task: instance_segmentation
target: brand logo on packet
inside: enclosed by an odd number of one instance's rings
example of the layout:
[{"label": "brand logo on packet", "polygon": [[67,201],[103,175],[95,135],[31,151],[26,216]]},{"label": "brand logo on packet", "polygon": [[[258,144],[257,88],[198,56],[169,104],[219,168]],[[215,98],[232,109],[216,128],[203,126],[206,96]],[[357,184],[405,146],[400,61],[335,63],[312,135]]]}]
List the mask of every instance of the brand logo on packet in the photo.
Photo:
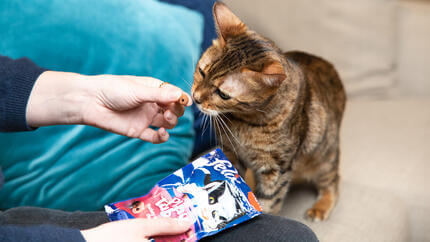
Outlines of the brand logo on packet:
[{"label": "brand logo on packet", "polygon": [[233,165],[228,161],[221,160],[217,160],[212,163],[210,163],[207,165],[213,166],[215,170],[221,172],[221,174],[228,178],[232,180],[236,180],[237,176],[236,175],[238,174],[237,170],[233,169],[235,170],[227,169],[228,168],[233,168]]}]

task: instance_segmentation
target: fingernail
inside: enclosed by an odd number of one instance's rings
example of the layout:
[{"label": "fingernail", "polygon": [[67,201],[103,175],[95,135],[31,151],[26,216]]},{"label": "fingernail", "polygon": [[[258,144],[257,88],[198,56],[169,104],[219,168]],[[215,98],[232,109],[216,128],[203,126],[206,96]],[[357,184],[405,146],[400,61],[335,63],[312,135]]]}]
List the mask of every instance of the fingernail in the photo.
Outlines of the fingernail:
[{"label": "fingernail", "polygon": [[171,92],[169,97],[172,99],[176,99],[174,100],[180,99],[178,98],[182,95],[182,91],[178,90],[173,91]]},{"label": "fingernail", "polygon": [[173,120],[174,116],[173,115],[169,110],[166,114],[166,119],[169,121]]}]

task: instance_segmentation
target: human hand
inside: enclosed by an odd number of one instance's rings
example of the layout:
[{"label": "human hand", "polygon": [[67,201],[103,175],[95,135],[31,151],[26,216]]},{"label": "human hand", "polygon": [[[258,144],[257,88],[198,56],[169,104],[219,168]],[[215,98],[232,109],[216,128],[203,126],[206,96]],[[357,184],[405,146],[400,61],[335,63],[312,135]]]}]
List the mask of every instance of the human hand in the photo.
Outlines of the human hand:
[{"label": "human hand", "polygon": [[107,223],[91,229],[80,231],[86,241],[91,242],[96,242],[100,241],[105,242],[113,241],[111,242],[122,241],[126,242],[129,241],[149,241],[149,238],[156,236],[167,235],[178,235],[184,233],[190,229],[192,223],[184,221],[179,222],[178,220],[167,218],[159,218],[149,219],[135,218],[137,219],[124,220]]},{"label": "human hand", "polygon": [[[176,126],[178,117],[183,116],[185,107],[178,103],[179,99],[184,92],[180,89],[172,85],[163,85],[163,89],[159,87],[163,82],[157,79],[148,77],[120,76],[103,75],[99,76],[95,76],[93,82],[97,88],[91,103],[82,110],[83,123],[101,128],[116,133],[148,141],[154,143],[161,143],[167,141],[169,135],[165,129],[170,129]],[[158,132],[148,127],[151,126],[159,127]],[[192,105],[190,100],[187,105]]]},{"label": "human hand", "polygon": [[[27,123],[31,126],[35,127],[58,124],[87,124],[120,134],[154,143],[161,143],[167,141],[169,136],[166,130],[174,127],[177,123],[177,118],[183,115],[185,107],[178,103],[180,96],[184,94],[182,90],[170,84],[159,87],[163,82],[157,79],[149,77],[123,76],[108,75],[88,76],[71,73],[46,71],[40,76],[33,87],[27,107]],[[193,103],[187,93],[188,100],[187,107]],[[161,127],[156,132],[148,126]]]}]

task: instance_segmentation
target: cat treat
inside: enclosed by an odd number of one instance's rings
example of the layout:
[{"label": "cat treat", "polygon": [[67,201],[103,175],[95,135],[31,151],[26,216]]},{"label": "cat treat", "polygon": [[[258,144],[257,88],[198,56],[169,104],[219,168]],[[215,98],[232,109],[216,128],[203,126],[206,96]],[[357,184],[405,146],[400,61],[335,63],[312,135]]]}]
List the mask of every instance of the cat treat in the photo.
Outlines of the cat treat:
[{"label": "cat treat", "polygon": [[234,226],[261,214],[261,208],[252,192],[233,166],[219,148],[201,157],[158,182],[150,192],[144,196],[114,203],[106,205],[105,209],[111,221],[138,218],[168,217],[195,222],[186,233],[179,235],[154,237],[153,241],[196,241],[204,237],[212,235],[230,227]]},{"label": "cat treat", "polygon": [[187,95],[183,93],[180,98],[179,101],[180,104],[186,106],[189,101],[188,97]]}]

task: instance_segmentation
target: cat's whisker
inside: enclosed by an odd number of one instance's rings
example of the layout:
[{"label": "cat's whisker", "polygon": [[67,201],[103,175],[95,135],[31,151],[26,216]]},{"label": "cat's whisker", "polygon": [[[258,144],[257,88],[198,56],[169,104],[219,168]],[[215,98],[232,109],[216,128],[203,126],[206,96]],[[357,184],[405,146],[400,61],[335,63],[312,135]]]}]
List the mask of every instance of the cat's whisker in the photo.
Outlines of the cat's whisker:
[{"label": "cat's whisker", "polygon": [[205,128],[210,129],[211,132],[209,133],[215,133],[211,131],[213,131],[213,126],[210,124],[213,122],[211,116],[207,115],[206,114],[207,118],[207,127]]},{"label": "cat's whisker", "polygon": [[218,121],[217,116],[214,116],[214,124],[216,128],[216,130],[218,133],[218,135],[216,135],[218,141],[218,137],[219,139],[219,140],[222,147],[224,143],[223,142],[221,134],[221,130],[220,130]]},{"label": "cat's whisker", "polygon": [[[231,124],[231,121],[226,115],[222,114],[220,118],[220,119],[223,123],[224,125],[232,135],[233,137],[234,135],[231,130],[228,126],[226,122],[223,118],[226,118]],[[235,136],[234,138],[236,138]]]},{"label": "cat's whisker", "polygon": [[205,117],[203,113],[201,112],[199,112],[199,117],[198,115],[199,118],[203,116],[202,121],[200,124],[200,129],[203,129],[204,125],[203,127],[204,123],[204,121]]},{"label": "cat's whisker", "polygon": [[[213,122],[212,120],[212,116],[209,116],[209,127],[212,131],[213,130],[212,126]],[[210,132],[210,140],[212,140],[212,132]],[[216,143],[217,141],[216,137],[215,135]]]},{"label": "cat's whisker", "polygon": [[209,126],[208,121],[209,120],[208,115],[204,114],[203,125],[203,131],[201,135],[203,138],[203,135],[206,131]]},{"label": "cat's whisker", "polygon": [[[204,117],[202,121],[200,124],[200,130],[203,130],[204,128]],[[203,135],[203,132],[200,134]]]},{"label": "cat's whisker", "polygon": [[[223,129],[225,134],[233,149],[233,151],[236,155],[237,157],[238,155],[238,154],[235,148],[235,146],[231,140],[226,130],[226,129],[233,135],[224,121],[225,120],[222,120],[221,116],[220,119],[222,123],[221,123],[222,125],[221,126]],[[225,130],[224,127],[226,128]]]},{"label": "cat's whisker", "polygon": [[225,118],[226,118],[229,123],[233,123],[231,121],[225,114],[221,113],[220,114],[221,116]]},{"label": "cat's whisker", "polygon": [[224,146],[224,143],[222,135],[221,136],[222,130],[221,129],[221,125],[218,118],[220,117],[217,116],[216,120],[220,135],[221,144]]},{"label": "cat's whisker", "polygon": [[222,146],[224,146],[224,143],[222,133],[221,124],[219,120],[219,118],[217,115],[216,120],[219,132],[219,136],[221,141]]},{"label": "cat's whisker", "polygon": [[[213,129],[212,126],[213,126],[212,122],[213,122],[211,117],[209,115],[207,119],[208,120],[208,124],[207,124],[209,129],[213,130],[211,129]],[[209,132],[210,136],[211,141],[212,139],[212,133],[214,132]]]},{"label": "cat's whisker", "polygon": [[[228,126],[222,118],[221,119],[221,120],[226,128],[229,132],[233,138],[234,138],[238,145],[242,146],[242,145],[238,138],[236,137]],[[228,136],[227,132],[226,135]]]},{"label": "cat's whisker", "polygon": [[223,125],[221,125],[222,129],[223,129],[225,134],[226,134],[227,139],[231,145],[235,154],[238,155],[238,153],[237,153],[234,145],[226,131]]}]

